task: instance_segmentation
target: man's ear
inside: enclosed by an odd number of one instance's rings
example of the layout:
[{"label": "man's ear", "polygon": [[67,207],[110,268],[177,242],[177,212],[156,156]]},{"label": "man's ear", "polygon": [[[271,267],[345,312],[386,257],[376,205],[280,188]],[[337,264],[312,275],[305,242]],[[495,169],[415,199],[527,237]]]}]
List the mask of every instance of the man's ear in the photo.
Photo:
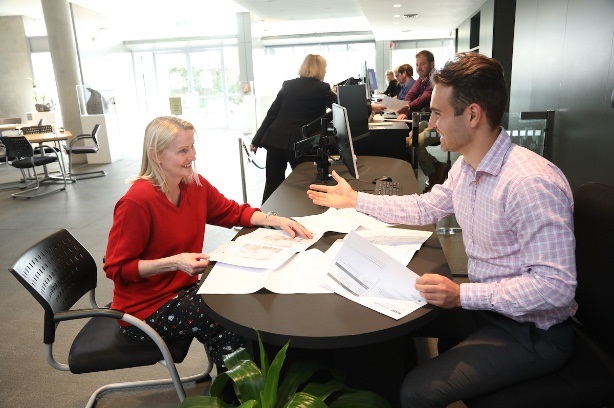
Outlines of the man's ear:
[{"label": "man's ear", "polygon": [[477,127],[484,114],[482,107],[477,104],[473,103],[468,106],[467,109],[469,117],[469,122],[471,127]]}]

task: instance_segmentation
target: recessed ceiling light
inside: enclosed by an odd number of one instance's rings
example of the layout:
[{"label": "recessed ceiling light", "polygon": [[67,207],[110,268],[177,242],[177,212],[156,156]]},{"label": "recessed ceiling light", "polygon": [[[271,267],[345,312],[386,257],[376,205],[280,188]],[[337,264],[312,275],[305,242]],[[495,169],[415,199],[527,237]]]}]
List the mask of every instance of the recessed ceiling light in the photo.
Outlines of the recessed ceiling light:
[{"label": "recessed ceiling light", "polygon": [[399,8],[401,7],[401,4],[394,4],[394,6],[392,7]]},{"label": "recessed ceiling light", "polygon": [[392,24],[396,25],[399,25],[399,22],[395,22]]},{"label": "recessed ceiling light", "polygon": [[417,17],[418,14],[405,14],[404,13],[403,18],[412,18]]},{"label": "recessed ceiling light", "polygon": [[392,17],[396,18],[400,18],[401,16],[397,14]]}]

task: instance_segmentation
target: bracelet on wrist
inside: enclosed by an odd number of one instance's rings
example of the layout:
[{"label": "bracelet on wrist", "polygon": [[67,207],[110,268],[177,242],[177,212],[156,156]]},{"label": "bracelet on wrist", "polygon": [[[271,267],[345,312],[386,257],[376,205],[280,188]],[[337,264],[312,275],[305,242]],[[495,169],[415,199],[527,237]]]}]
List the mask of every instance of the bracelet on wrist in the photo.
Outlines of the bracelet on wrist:
[{"label": "bracelet on wrist", "polygon": [[273,216],[277,216],[277,213],[273,211],[270,211],[265,214],[265,221],[269,221],[269,217]]}]

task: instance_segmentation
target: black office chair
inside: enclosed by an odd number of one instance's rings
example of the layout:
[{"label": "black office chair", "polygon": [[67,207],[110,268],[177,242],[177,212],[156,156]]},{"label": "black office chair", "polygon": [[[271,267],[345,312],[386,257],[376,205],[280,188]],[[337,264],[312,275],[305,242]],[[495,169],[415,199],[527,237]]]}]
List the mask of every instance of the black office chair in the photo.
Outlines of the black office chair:
[{"label": "black office chair", "polygon": [[[38,125],[34,126],[22,127],[20,132],[24,135],[44,133],[52,133],[54,130],[52,125],[43,125],[43,119],[39,119]],[[55,146],[44,145],[40,146],[34,146],[34,155],[41,155],[41,150],[43,154],[51,154],[58,153],[62,150]],[[59,164],[65,174],[66,172],[64,166],[63,160],[59,160]],[[62,157],[58,155],[58,157]]]},{"label": "black office chair", "polygon": [[[97,266],[92,256],[65,228],[33,245],[18,258],[9,270],[34,297],[44,309],[43,339],[47,361],[55,369],[79,374],[151,365],[158,363],[166,365],[172,379],[131,382],[105,385],[94,392],[85,407],[92,407],[101,393],[110,390],[168,384],[173,384],[181,402],[186,397],[183,383],[200,381],[207,378],[212,368],[212,362],[207,351],[208,367],[204,372],[189,377],[179,378],[175,363],[181,363],[187,355],[192,339],[170,340],[166,342],[150,327],[141,320],[122,311],[98,306],[95,297],[97,282]],[[88,319],[73,341],[68,356],[68,364],[58,362],[53,355],[55,336],[60,322],[79,319]],[[138,341],[121,334],[118,319],[127,322],[144,331],[153,341]],[[92,309],[70,309],[88,292]]]},{"label": "black office chair", "polygon": [[[41,182],[36,171],[36,166],[44,166],[56,162],[60,163],[60,158],[58,152],[53,155],[43,155],[45,156],[36,155],[32,146],[25,136],[1,136],[0,140],[5,146],[7,156],[12,158],[10,165],[21,170],[28,169],[32,169],[33,173],[32,177],[26,177],[23,171],[25,185],[21,188],[24,190],[11,195],[15,198],[31,198],[65,190],[66,188],[66,178],[62,167],[60,164],[60,170],[63,181],[63,186],[57,189],[39,190]],[[38,192],[32,195],[33,190]],[[31,183],[26,183],[31,180]]]},{"label": "black office chair", "polygon": [[[90,134],[81,134],[71,139],[69,145],[65,146],[65,150],[69,156],[69,176],[74,180],[106,176],[106,172],[101,170],[77,173],[74,173],[73,166],[73,155],[78,154],[92,154],[98,152],[99,148],[97,139],[96,137],[100,127],[100,124],[96,124]],[[95,145],[75,145],[75,143],[81,140],[85,140],[87,139],[91,139]]]},{"label": "black office chair", "polygon": [[614,336],[611,331],[614,326],[614,309],[612,305],[612,289],[614,285],[614,271],[611,252],[614,247],[614,192],[614,186],[597,183],[587,183],[578,188],[574,195],[574,231],[576,239],[576,261],[578,285],[575,298],[579,306],[574,321],[574,350],[570,359],[562,368],[548,375],[520,383],[480,397],[464,401],[469,408],[540,408],[547,407],[592,408],[614,407]]}]

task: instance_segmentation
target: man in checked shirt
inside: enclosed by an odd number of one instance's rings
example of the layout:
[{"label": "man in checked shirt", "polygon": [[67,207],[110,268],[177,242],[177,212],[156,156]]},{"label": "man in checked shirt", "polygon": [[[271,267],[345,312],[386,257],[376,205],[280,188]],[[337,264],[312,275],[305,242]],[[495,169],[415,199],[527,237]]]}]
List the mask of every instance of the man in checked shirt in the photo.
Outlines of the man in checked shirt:
[{"label": "man in checked shirt", "polygon": [[414,225],[432,224],[453,213],[462,228],[468,263],[469,282],[459,284],[438,274],[426,274],[417,279],[415,287],[428,302],[444,309],[442,315],[414,335],[439,338],[439,355],[417,366],[406,377],[400,393],[402,407],[444,407],[453,402],[477,396],[554,371],[566,362],[572,351],[572,332],[570,321],[577,308],[574,298],[576,288],[575,251],[572,192],[564,175],[557,167],[537,154],[512,143],[509,136],[501,126],[501,120],[508,98],[501,65],[495,60],[476,53],[459,54],[432,78],[434,86],[431,104],[435,127],[442,136],[441,149],[462,154],[450,170],[448,179],[424,195],[378,196],[354,191],[345,180],[333,172],[337,186],[312,185],[307,193],[315,204],[338,208],[354,208],[386,222]]}]

